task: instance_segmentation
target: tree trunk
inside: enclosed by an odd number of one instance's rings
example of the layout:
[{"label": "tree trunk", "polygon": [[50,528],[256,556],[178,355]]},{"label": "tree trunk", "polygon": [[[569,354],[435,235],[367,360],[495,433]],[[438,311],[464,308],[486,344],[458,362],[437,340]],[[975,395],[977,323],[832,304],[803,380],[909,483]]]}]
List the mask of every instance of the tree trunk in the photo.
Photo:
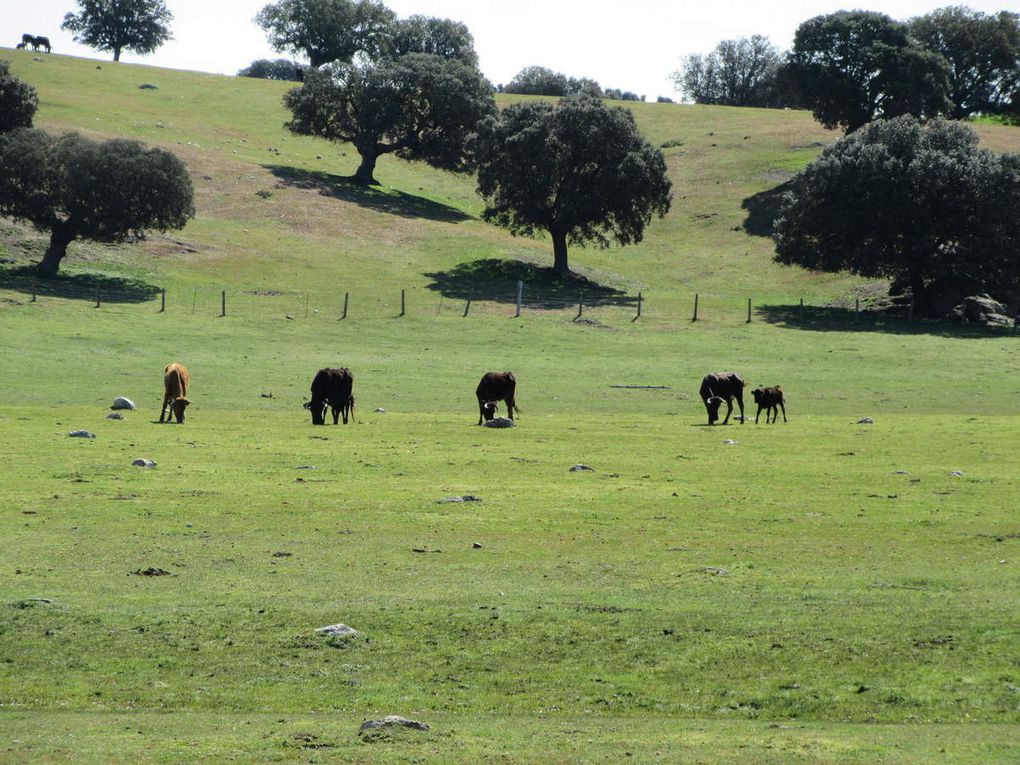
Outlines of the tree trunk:
[{"label": "tree trunk", "polygon": [[374,171],[378,157],[378,152],[374,147],[370,148],[356,147],[361,157],[361,163],[353,178],[356,182],[367,185],[379,185],[374,176]]},{"label": "tree trunk", "polygon": [[37,267],[37,274],[42,277],[52,277],[58,273],[60,263],[66,254],[67,246],[74,240],[76,235],[72,226],[67,223],[55,225],[51,233],[50,243],[42,259]]},{"label": "tree trunk", "polygon": [[923,274],[919,271],[915,271],[910,274],[911,293],[914,306],[915,314],[919,314],[925,316],[929,315],[929,298],[928,289]]},{"label": "tree trunk", "polygon": [[566,232],[554,230],[550,232],[552,236],[554,251],[554,271],[561,276],[567,276],[571,274],[568,264],[568,256],[566,236]]},{"label": "tree trunk", "polygon": [[115,62],[119,62],[121,53],[121,48],[119,47],[115,47],[114,50],[114,56],[113,61]]}]

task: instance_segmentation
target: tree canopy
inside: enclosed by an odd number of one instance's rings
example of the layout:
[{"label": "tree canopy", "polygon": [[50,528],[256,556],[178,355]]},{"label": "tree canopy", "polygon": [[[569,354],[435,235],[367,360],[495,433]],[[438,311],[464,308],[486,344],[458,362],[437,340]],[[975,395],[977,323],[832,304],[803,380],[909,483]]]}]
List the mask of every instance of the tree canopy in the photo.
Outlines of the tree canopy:
[{"label": "tree canopy", "polygon": [[77,0],[79,14],[67,13],[60,28],[72,32],[75,41],[101,51],[113,51],[115,61],[119,61],[122,50],[131,50],[142,55],[152,53],[172,37],[169,25],[174,18],[163,0]]},{"label": "tree canopy", "polygon": [[194,212],[192,183],[184,165],[176,156],[163,150],[146,148],[138,142],[118,139],[98,143],[72,132],[56,138],[40,130],[27,128],[0,135],[0,214],[29,222],[38,230],[50,233],[50,244],[38,268],[42,275],[56,274],[70,242],[78,238],[107,242],[116,242],[143,235],[149,229],[164,231],[183,227]]},{"label": "tree canopy", "polygon": [[307,68],[306,66],[284,58],[279,58],[274,60],[264,59],[256,59],[248,66],[238,71],[237,76],[285,81],[303,81],[304,73]]},{"label": "tree canopy", "polygon": [[286,126],[295,133],[318,136],[335,141],[352,143],[363,159],[354,177],[360,183],[375,183],[374,170],[378,156],[389,153],[408,160],[420,160],[439,168],[454,171],[467,171],[472,167],[467,151],[467,142],[478,121],[495,111],[491,85],[476,69],[458,61],[425,54],[411,54],[367,64],[332,64],[308,73],[303,86],[286,93],[284,102],[294,117]]},{"label": "tree canopy", "polygon": [[608,107],[596,98],[584,97],[561,100],[557,106],[546,102],[517,103],[481,122],[476,143],[479,193],[487,200],[483,218],[516,234],[531,236],[546,230],[553,240],[554,268],[561,275],[569,274],[567,243],[582,245],[589,243],[605,248],[612,242],[623,245],[639,242],[653,215],[664,216],[670,207],[670,184],[663,155],[640,135],[631,111],[620,107]]},{"label": "tree canopy", "polygon": [[707,55],[694,54],[687,56],[673,77],[677,90],[696,103],[738,106],[774,106],[776,75],[782,60],[779,50],[766,37],[755,35],[749,38],[722,41]]},{"label": "tree canopy", "polygon": [[389,34],[396,19],[395,13],[377,0],[280,0],[265,6],[255,17],[255,21],[267,34],[269,43],[274,49],[307,56],[312,67],[318,67],[331,62],[351,63],[359,52],[374,60],[384,51]]},{"label": "tree canopy", "polygon": [[38,106],[38,98],[35,88],[24,82],[9,71],[9,61],[0,60],[0,133],[4,133],[18,128],[31,126],[33,118]]},{"label": "tree canopy", "polygon": [[1020,154],[997,155],[977,148],[977,136],[968,125],[937,119],[925,126],[910,115],[888,120],[878,120],[840,139],[793,179],[775,224],[776,261],[827,271],[847,271],[865,276],[891,278],[896,286],[910,289],[919,311],[944,312],[942,300],[985,291],[1000,295],[1020,287]]},{"label": "tree canopy", "polygon": [[940,55],[923,49],[909,37],[907,27],[883,14],[867,11],[841,11],[808,19],[797,28],[793,48],[783,69],[783,79],[796,85],[799,99],[809,107],[818,121],[828,128],[841,127],[849,133],[874,119],[910,114],[921,117],[937,116],[950,108],[946,62]]},{"label": "tree canopy", "polygon": [[385,52],[393,57],[416,53],[436,55],[443,58],[459,60],[471,67],[478,67],[478,57],[475,51],[473,37],[465,24],[453,20],[414,14],[406,19],[400,19],[393,23],[389,32]]},{"label": "tree canopy", "polygon": [[949,97],[953,104],[949,117],[962,119],[976,113],[1000,114],[1007,111],[1014,94],[1020,95],[1020,14],[1003,11],[996,15],[988,15],[964,7],[954,6],[939,9],[909,21],[910,34],[925,48],[942,56],[948,64]]}]

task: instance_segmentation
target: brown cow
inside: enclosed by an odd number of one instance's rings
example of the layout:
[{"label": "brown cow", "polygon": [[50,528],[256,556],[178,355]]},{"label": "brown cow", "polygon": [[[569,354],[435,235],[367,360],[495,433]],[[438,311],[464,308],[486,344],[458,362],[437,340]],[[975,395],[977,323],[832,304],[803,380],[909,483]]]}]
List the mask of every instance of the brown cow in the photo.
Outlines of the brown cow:
[{"label": "brown cow", "polygon": [[509,419],[513,420],[514,412],[521,413],[515,402],[516,380],[512,372],[487,372],[482,377],[476,390],[480,414],[478,425],[482,425],[483,419],[490,422],[495,416],[498,402],[503,399],[506,403]]},{"label": "brown cow", "polygon": [[181,424],[185,422],[185,409],[191,402],[186,398],[187,390],[190,381],[187,369],[179,363],[172,363],[164,368],[164,383],[165,393],[159,422],[170,421],[167,413],[168,407],[172,416]]},{"label": "brown cow", "polygon": [[353,416],[354,400],[352,393],[353,377],[348,368],[322,368],[316,374],[311,385],[311,400],[303,406],[311,411],[313,425],[324,425],[327,406],[331,407],[334,425],[342,414],[344,424],[348,424],[348,418]]},{"label": "brown cow", "polygon": [[784,422],[787,422],[784,394],[781,386],[758,388],[751,392],[758,407],[755,422],[758,423],[758,418],[763,408],[766,412],[766,423],[769,424],[769,416],[771,411],[772,417],[772,424],[776,422],[778,415],[778,408],[782,409]]},{"label": "brown cow", "polygon": [[745,384],[744,380],[735,372],[710,373],[704,377],[700,389],[700,394],[708,413],[708,424],[713,425],[718,419],[720,405],[725,402],[728,408],[726,416],[722,424],[727,424],[733,408],[732,402],[735,398],[739,406],[741,425],[744,421],[743,391]]}]

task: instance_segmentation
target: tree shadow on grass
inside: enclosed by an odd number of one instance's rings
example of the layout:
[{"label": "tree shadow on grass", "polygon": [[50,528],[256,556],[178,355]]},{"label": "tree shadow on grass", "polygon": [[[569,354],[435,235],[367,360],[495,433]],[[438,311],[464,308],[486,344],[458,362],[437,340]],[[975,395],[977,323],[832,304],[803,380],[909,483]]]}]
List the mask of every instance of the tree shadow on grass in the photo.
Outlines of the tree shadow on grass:
[{"label": "tree shadow on grass", "polygon": [[774,222],[778,215],[784,196],[792,187],[792,181],[786,181],[778,186],[758,193],[744,199],[741,206],[748,214],[743,225],[744,230],[752,236],[771,237],[774,232]]},{"label": "tree shadow on grass", "polygon": [[514,260],[490,258],[462,263],[446,271],[422,274],[433,280],[426,288],[440,293],[447,298],[465,300],[483,300],[511,304],[515,303],[518,280],[524,283],[524,303],[529,307],[544,309],[557,309],[569,305],[576,305],[581,298],[588,307],[636,305],[638,299],[616,288],[600,284],[582,275],[561,276],[550,267],[542,267]]},{"label": "tree shadow on grass", "polygon": [[114,303],[142,303],[153,299],[160,294],[162,288],[131,278],[88,273],[72,274],[59,273],[55,276],[44,278],[37,277],[36,265],[9,266],[0,264],[0,289],[10,289],[24,294],[80,300],[95,301],[98,295],[101,302]]},{"label": "tree shadow on grass", "polygon": [[1016,334],[1014,329],[995,329],[972,324],[960,324],[943,319],[909,318],[907,307],[896,306],[880,311],[862,311],[858,316],[853,308],[788,305],[758,306],[757,313],[764,321],[784,328],[818,332],[877,332],[900,335],[932,335],[949,338],[972,339]]},{"label": "tree shadow on grass", "polygon": [[410,218],[421,218],[445,222],[461,222],[470,220],[471,216],[456,208],[421,197],[394,190],[383,191],[378,187],[355,182],[351,176],[339,176],[324,172],[277,165],[264,165],[283,185],[293,188],[317,191],[322,195],[342,200],[384,213]]}]

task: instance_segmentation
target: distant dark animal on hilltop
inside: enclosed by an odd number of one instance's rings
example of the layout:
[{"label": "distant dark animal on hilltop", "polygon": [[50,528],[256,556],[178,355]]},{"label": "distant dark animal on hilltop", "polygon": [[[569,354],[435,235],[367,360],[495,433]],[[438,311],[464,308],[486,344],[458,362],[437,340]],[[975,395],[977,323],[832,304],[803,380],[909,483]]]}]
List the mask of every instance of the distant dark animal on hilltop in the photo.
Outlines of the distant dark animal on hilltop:
[{"label": "distant dark animal on hilltop", "polygon": [[190,380],[188,370],[182,365],[178,363],[172,363],[164,368],[164,383],[165,393],[159,422],[169,421],[168,408],[179,424],[185,423],[185,409],[191,402],[186,398],[187,390]]},{"label": "distant dark animal on hilltop", "polygon": [[334,424],[337,424],[341,414],[344,424],[348,424],[348,419],[353,416],[354,409],[353,386],[353,376],[348,368],[323,368],[316,373],[311,385],[311,400],[303,405],[311,412],[313,425],[324,425],[327,406],[331,408]]},{"label": "distant dark animal on hilltop", "polygon": [[19,46],[23,48],[30,45],[34,45],[35,40],[35,36],[31,34],[27,33],[23,33],[21,40],[21,46]]},{"label": "distant dark animal on hilltop", "polygon": [[727,406],[727,412],[722,424],[727,424],[733,408],[733,398],[737,401],[740,412],[740,420],[743,425],[744,417],[743,390],[745,386],[744,380],[735,372],[710,373],[704,377],[700,389],[700,395],[708,413],[708,425],[713,425],[718,419],[720,406],[725,402]]},{"label": "distant dark animal on hilltop", "polygon": [[771,387],[757,388],[751,392],[758,407],[755,420],[756,424],[761,411],[765,408],[766,414],[766,423],[769,423],[769,416],[771,412],[773,424],[777,419],[778,415],[778,411],[777,407],[782,409],[784,422],[787,422],[785,407],[784,393],[780,385]]},{"label": "distant dark animal on hilltop", "polygon": [[515,410],[519,415],[520,411],[516,406],[515,399],[516,380],[512,372],[486,372],[475,390],[479,406],[480,416],[477,424],[481,425],[484,419],[491,422],[495,416],[498,402],[502,400],[506,402],[508,418],[512,421]]},{"label": "distant dark animal on hilltop", "polygon": [[51,53],[51,45],[47,36],[37,36],[32,39],[33,50],[38,52],[39,48],[44,48],[46,53]]}]

